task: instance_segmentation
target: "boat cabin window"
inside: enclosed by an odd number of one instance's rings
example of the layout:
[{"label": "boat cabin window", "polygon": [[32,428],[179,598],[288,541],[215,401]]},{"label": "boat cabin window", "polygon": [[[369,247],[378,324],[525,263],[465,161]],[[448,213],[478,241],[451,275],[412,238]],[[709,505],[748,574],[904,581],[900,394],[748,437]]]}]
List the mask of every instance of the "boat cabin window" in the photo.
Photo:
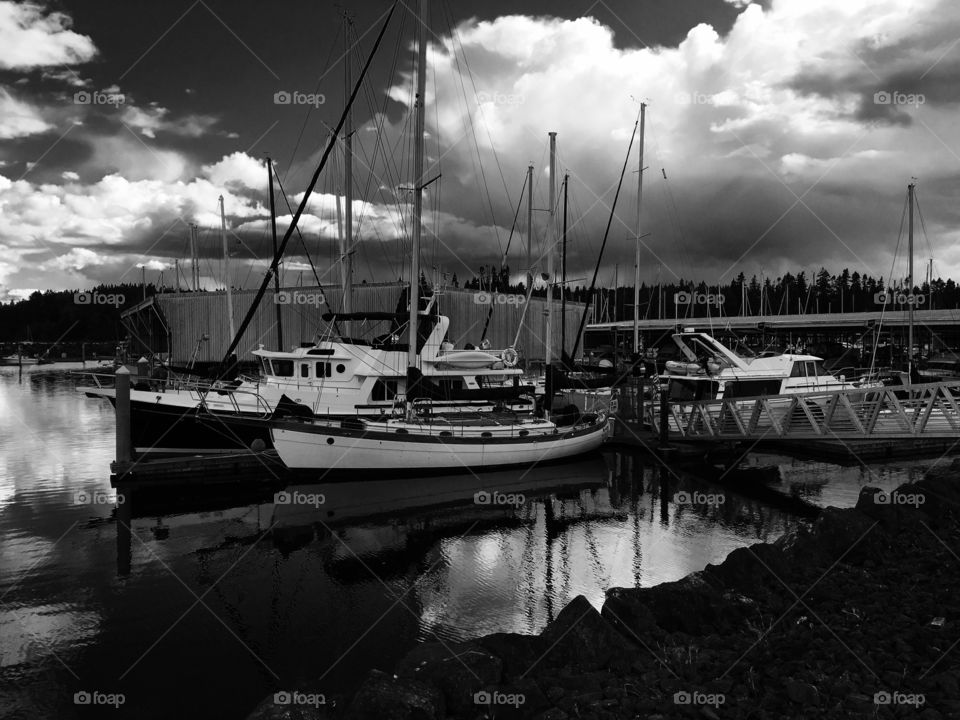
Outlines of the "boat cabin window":
[{"label": "boat cabin window", "polygon": [[813,361],[806,361],[807,371],[807,377],[815,377],[818,375],[817,368],[817,363]]},{"label": "boat cabin window", "polygon": [[804,368],[804,363],[799,361],[795,361],[793,365],[791,372],[790,377],[805,377]]},{"label": "boat cabin window", "polygon": [[719,383],[714,381],[709,381],[685,380],[676,378],[672,378],[669,384],[670,388],[669,397],[670,401],[694,401],[715,399],[717,394]]},{"label": "boat cabin window", "polygon": [[372,401],[389,401],[394,399],[397,394],[397,380],[387,380],[377,379],[372,391]]},{"label": "boat cabin window", "polygon": [[310,374],[309,370],[310,370],[308,363],[300,363],[300,378],[309,378]]},{"label": "boat cabin window", "polygon": [[780,380],[740,380],[727,383],[724,390],[724,399],[749,397],[755,397],[780,394]]},{"label": "boat cabin window", "polygon": [[273,375],[281,377],[294,377],[294,364],[292,360],[274,359],[271,362],[273,370]]},{"label": "boat cabin window", "polygon": [[331,363],[327,362],[316,362],[316,377],[319,378],[331,377]]}]

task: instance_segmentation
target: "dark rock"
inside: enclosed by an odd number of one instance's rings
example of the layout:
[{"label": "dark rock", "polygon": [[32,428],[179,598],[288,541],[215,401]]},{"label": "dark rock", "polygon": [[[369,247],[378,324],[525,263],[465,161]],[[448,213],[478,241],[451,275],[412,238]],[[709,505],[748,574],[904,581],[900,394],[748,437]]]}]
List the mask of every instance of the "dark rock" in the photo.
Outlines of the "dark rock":
[{"label": "dark rock", "polygon": [[510,633],[498,633],[482,637],[472,642],[472,644],[484,649],[502,661],[502,669],[504,677],[510,679],[522,676],[532,669],[543,655],[546,649],[546,645],[540,636],[527,635]]},{"label": "dark rock", "polygon": [[443,696],[437,688],[422,682],[406,678],[399,679],[377,670],[372,670],[350,704],[348,715],[352,720],[439,720],[446,715]]},{"label": "dark rock", "polygon": [[247,720],[326,720],[332,717],[333,705],[300,705],[280,704],[276,702],[275,695],[271,694],[262,701],[247,718]]},{"label": "dark rock", "polygon": [[816,687],[808,683],[797,681],[791,678],[787,678],[784,684],[787,696],[793,702],[808,707],[815,707],[819,705],[820,700],[818,691]]},{"label": "dark rock", "polygon": [[474,695],[484,688],[499,685],[502,675],[502,661],[484,649],[470,643],[443,643],[436,642],[419,644],[398,663],[395,673],[401,678],[408,678],[431,684],[442,691],[448,711],[457,714],[474,707]]},{"label": "dark rock", "polygon": [[554,666],[568,666],[582,670],[590,670],[607,666],[614,662],[628,666],[635,654],[634,646],[628,643],[596,610],[582,594],[572,600],[544,630],[541,636],[547,648],[543,663]]}]

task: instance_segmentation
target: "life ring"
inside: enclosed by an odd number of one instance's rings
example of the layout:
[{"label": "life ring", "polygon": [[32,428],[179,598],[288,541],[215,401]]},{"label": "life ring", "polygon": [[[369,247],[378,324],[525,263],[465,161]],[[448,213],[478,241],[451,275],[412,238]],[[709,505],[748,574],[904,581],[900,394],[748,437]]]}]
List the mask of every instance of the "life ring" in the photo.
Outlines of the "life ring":
[{"label": "life ring", "polygon": [[513,348],[508,348],[502,352],[502,360],[504,365],[508,367],[513,367],[517,364],[519,357],[517,351]]}]

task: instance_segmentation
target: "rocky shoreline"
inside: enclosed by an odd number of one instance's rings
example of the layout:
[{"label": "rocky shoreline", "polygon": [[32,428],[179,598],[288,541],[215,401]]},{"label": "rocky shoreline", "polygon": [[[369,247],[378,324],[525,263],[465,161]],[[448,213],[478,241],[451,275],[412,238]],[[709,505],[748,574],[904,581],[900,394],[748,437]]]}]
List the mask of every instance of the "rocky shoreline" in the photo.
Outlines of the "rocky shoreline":
[{"label": "rocky shoreline", "polygon": [[247,720],[338,718],[389,720],[456,718],[650,718],[881,718],[916,717],[925,720],[960,717],[960,481],[960,463],[930,471],[921,482],[902,486],[888,495],[875,488],[864,488],[855,509],[827,508],[814,523],[771,543],[737,549],[722,562],[681,580],[648,588],[611,588],[599,613],[582,595],[570,602],[540,635],[496,634],[457,644],[426,643],[412,649],[390,673],[373,669],[351,699],[319,695],[320,689],[303,688],[325,702],[308,704],[266,698]]}]

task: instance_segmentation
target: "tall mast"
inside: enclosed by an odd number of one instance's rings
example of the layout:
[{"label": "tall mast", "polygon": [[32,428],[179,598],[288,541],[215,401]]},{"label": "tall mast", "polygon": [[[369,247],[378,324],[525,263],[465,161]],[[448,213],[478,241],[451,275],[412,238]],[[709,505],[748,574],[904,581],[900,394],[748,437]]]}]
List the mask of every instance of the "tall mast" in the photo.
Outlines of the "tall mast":
[{"label": "tall mast", "polygon": [[[270,203],[271,226],[272,232],[272,243],[274,256],[277,256],[277,240],[276,217],[274,202],[273,169],[272,160],[268,154],[266,158],[268,173],[268,188]],[[282,351],[284,346],[282,328],[282,306],[275,300],[279,298],[280,290],[280,282],[279,273],[274,275],[275,303],[277,331],[277,350]]]},{"label": "tall mast", "polygon": [[548,366],[552,361],[553,313],[553,291],[555,282],[554,273],[555,235],[556,227],[555,223],[556,187],[555,179],[556,175],[556,132],[549,132],[550,144],[549,187],[549,224],[547,242],[547,273],[548,277],[546,303],[545,361]]},{"label": "tall mast", "polygon": [[221,214],[221,236],[224,260],[224,272],[230,337],[231,341],[235,337],[235,327],[232,300],[231,280],[227,236],[226,238],[225,216],[224,199],[222,195],[219,197]]},{"label": "tall mast", "polygon": [[426,39],[425,30],[428,21],[427,0],[419,0],[419,21],[416,26],[417,48],[417,80],[414,141],[414,176],[412,226],[412,259],[411,268],[408,365],[415,368],[417,364],[417,333],[419,303],[419,280],[420,272],[419,261],[421,238],[425,119],[426,51]]},{"label": "tall mast", "polygon": [[641,102],[640,117],[639,160],[636,217],[636,237],[635,260],[634,295],[633,328],[633,353],[639,352],[640,264],[641,242],[641,216],[642,200],[644,149],[645,117],[646,104]]},{"label": "tall mast", "polygon": [[190,255],[191,277],[189,285],[189,289],[195,292],[199,290],[198,275],[197,250],[196,232],[197,226],[191,222],[189,227],[190,235]]},{"label": "tall mast", "polygon": [[564,190],[562,238],[561,280],[561,359],[566,363],[566,334],[565,330],[566,296],[567,244],[567,223],[568,191],[569,173],[564,176]]},{"label": "tall mast", "polygon": [[529,164],[527,172],[527,203],[528,207],[527,218],[527,250],[526,263],[528,271],[527,274],[527,286],[528,290],[533,287],[533,274],[532,247],[533,243],[532,198],[533,174],[533,165]]},{"label": "tall mast", "polygon": [[914,284],[914,200],[915,184],[911,182],[908,186],[909,219],[908,224],[908,248],[909,262],[907,295],[908,307],[908,361],[907,365],[908,377],[912,378],[913,362],[914,328],[914,304],[913,300]]},{"label": "tall mast", "polygon": [[[352,265],[353,241],[352,218],[353,187],[352,178],[353,161],[352,144],[353,125],[352,118],[353,112],[351,104],[347,113],[344,131],[345,145],[345,174],[344,178],[345,188],[345,231],[341,245],[341,264],[342,308],[345,313],[351,313],[353,309],[353,293],[352,284],[353,278]],[[345,93],[349,93],[353,85],[352,80],[350,56],[350,42],[349,29],[352,22],[347,12],[344,10],[345,36]],[[346,322],[344,330],[345,335],[350,336],[350,323]]]}]

